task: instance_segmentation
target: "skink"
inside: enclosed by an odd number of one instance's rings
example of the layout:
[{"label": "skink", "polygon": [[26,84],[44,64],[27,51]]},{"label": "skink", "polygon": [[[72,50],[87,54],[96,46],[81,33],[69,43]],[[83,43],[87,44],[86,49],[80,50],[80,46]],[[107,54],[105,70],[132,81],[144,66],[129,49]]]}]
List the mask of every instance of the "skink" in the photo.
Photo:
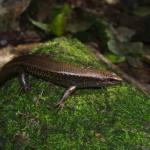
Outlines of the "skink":
[{"label": "skink", "polygon": [[121,82],[122,80],[121,78],[114,73],[105,71],[101,71],[87,68],[81,67],[74,65],[67,64],[60,62],[52,60],[48,57],[44,55],[40,55],[28,54],[29,55],[20,56],[16,58],[15,58],[9,62],[4,66],[2,68],[0,72],[0,85],[4,85],[6,81],[18,75],[20,76],[22,86],[25,91],[29,89],[29,85],[27,83],[27,76],[28,74],[53,83],[64,87],[67,89],[64,93],[60,100],[57,104],[58,107],[63,107],[65,101],[68,97],[72,93],[77,89],[75,88],[100,88],[104,86],[111,85],[113,85]]}]

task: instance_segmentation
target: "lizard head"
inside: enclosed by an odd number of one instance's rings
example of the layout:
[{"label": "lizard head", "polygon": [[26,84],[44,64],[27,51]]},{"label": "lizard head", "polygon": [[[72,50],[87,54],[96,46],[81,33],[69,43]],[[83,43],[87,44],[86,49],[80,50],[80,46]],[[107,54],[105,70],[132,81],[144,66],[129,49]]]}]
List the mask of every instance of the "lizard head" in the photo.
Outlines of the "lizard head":
[{"label": "lizard head", "polygon": [[122,80],[117,74],[108,72],[109,73],[105,72],[107,73],[102,77],[100,75],[99,80],[99,84],[101,84],[105,86],[106,85],[114,85],[122,82]]}]

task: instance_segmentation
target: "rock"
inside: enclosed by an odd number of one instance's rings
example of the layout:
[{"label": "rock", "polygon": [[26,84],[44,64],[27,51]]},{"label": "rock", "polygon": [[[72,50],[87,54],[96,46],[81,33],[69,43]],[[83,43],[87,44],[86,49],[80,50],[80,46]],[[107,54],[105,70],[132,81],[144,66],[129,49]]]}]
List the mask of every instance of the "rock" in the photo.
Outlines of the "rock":
[{"label": "rock", "polygon": [[15,30],[19,28],[19,26],[17,20],[19,17],[26,9],[29,5],[31,1],[32,0],[0,0],[0,31],[6,31]]}]

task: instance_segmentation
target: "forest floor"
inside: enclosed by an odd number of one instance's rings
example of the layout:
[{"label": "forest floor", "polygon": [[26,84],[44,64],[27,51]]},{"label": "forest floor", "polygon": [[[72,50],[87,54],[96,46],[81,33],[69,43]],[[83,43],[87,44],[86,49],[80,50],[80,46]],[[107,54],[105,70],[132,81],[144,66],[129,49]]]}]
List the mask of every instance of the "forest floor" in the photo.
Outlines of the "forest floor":
[{"label": "forest floor", "polygon": [[[64,108],[58,112],[55,107],[55,105],[63,93],[64,88],[54,85],[32,77],[30,77],[31,90],[27,93],[24,94],[16,78],[8,82],[0,91],[0,148],[9,150],[10,149],[53,149],[57,150],[78,149],[94,150],[105,149],[113,149],[117,150],[126,149],[143,149],[148,150],[150,146],[150,138],[149,134],[150,128],[150,98],[136,89],[131,85],[124,82],[122,84],[110,87],[106,89],[79,89],[72,95],[68,99]],[[58,38],[51,41],[47,42],[38,48],[33,49],[33,52],[44,53],[49,53],[57,60],[69,63],[90,66],[102,70],[106,70],[106,67],[100,62],[96,58],[92,52],[76,39],[66,38]]]}]

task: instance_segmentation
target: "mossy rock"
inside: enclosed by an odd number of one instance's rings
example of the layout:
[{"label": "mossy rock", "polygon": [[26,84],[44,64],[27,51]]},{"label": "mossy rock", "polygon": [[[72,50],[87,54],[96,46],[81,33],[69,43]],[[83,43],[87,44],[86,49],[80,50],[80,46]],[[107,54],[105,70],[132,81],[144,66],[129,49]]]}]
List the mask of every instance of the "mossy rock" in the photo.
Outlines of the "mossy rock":
[{"label": "mossy rock", "polygon": [[[123,83],[120,85],[109,87],[106,89],[78,89],[73,95],[68,98],[64,109],[58,112],[55,107],[55,104],[61,96],[63,94],[64,88],[43,81],[32,77],[29,78],[31,86],[32,84],[32,89],[27,93],[23,93],[17,80],[17,78],[7,82],[6,85],[1,88],[0,95],[0,145],[1,149],[35,149],[66,150],[70,149],[77,150],[84,149],[88,150],[115,149],[148,149],[150,146],[149,136],[150,126],[149,122],[150,118],[150,99],[130,85]],[[75,39],[68,38],[58,38],[41,45],[39,48],[33,49],[33,53],[43,53],[50,54],[54,59],[68,63],[84,65],[99,69],[106,70],[105,66],[100,63],[89,49],[85,47],[82,43]]]}]

